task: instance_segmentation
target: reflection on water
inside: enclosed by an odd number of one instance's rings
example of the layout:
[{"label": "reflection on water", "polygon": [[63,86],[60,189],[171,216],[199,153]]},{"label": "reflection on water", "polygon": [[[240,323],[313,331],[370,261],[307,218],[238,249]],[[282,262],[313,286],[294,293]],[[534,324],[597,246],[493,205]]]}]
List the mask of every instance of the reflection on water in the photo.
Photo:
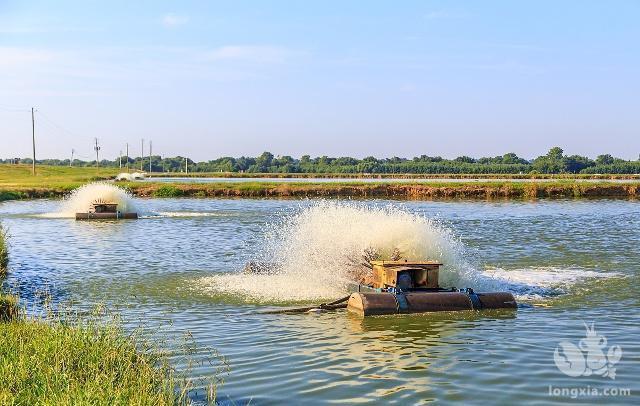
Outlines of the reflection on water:
[{"label": "reflection on water", "polygon": [[[516,311],[468,312],[374,317],[365,319],[344,311],[318,314],[264,315],[259,312],[287,303],[272,302],[263,304],[242,296],[238,291],[212,292],[201,285],[202,279],[218,273],[237,272],[260,251],[265,239],[265,224],[310,202],[267,200],[237,200],[169,199],[136,201],[155,216],[137,221],[84,222],[35,216],[57,210],[59,201],[1,202],[0,217],[11,233],[11,274],[5,284],[18,290],[25,300],[37,300],[34,292],[47,288],[56,300],[71,300],[81,307],[103,302],[118,310],[133,324],[140,320],[177,337],[188,331],[199,344],[215,347],[227,357],[232,372],[221,390],[222,404],[258,404],[354,402],[367,401],[412,404],[430,401],[503,404],[526,402],[551,403],[562,400],[548,396],[548,386],[628,387],[637,392],[639,302],[638,267],[640,232],[640,206],[635,202],[620,201],[458,202],[406,202],[403,210],[433,218],[460,238],[465,262],[501,285],[517,290],[522,286],[538,295],[527,302],[545,307],[522,307]],[[558,371],[553,362],[553,352],[560,340],[576,341],[585,336],[583,322],[595,322],[598,331],[624,350],[615,381],[595,376],[571,378]],[[204,363],[193,370],[194,377],[206,375],[212,367]],[[606,403],[637,403],[638,398],[611,398]]]}]

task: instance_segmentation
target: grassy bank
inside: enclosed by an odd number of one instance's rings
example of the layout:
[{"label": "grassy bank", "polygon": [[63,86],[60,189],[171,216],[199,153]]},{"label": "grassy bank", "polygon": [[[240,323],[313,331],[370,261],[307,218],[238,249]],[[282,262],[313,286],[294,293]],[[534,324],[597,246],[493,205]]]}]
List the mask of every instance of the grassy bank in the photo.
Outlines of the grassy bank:
[{"label": "grassy bank", "polygon": [[236,172],[192,172],[187,174],[179,172],[172,172],[168,173],[149,173],[149,177],[178,178],[267,178],[292,179],[408,179],[458,179],[462,180],[469,179],[580,179],[611,180],[640,179],[640,175],[636,174],[542,174],[534,173],[512,174],[450,174],[446,173],[438,174],[420,174],[400,173],[392,174],[388,173],[380,174],[358,173],[266,173]]},{"label": "grassy bank", "polygon": [[30,165],[0,165],[0,201],[20,199],[58,197],[62,196],[81,185],[93,181],[112,179],[119,172],[116,168],[86,168],[46,166],[37,166],[36,176],[32,175]]},{"label": "grassy bank", "polygon": [[[547,180],[539,182],[530,182],[513,180],[505,181],[486,179],[479,181],[440,182],[436,179],[422,182],[344,182],[271,182],[267,181],[198,183],[178,182],[130,182],[119,184],[129,189],[133,195],[144,197],[179,197],[183,196],[198,197],[297,198],[314,197],[392,198],[397,199],[444,199],[455,198],[478,199],[523,199],[546,198],[637,198],[640,193],[640,182],[614,182],[610,181],[584,182],[577,178]],[[36,177],[31,176],[28,167],[1,165],[0,170],[0,201],[4,200],[61,197],[82,184],[99,179],[106,179],[114,176],[117,170],[104,169],[101,173],[94,168],[41,167]]]},{"label": "grassy bank", "polygon": [[46,187],[47,188],[66,189],[73,188],[77,185],[97,180],[113,179],[120,171],[116,168],[98,168],[76,167],[44,166],[38,166],[35,177],[32,175],[31,166],[25,165],[12,165],[4,164],[0,166],[0,189],[5,190],[10,190],[13,188],[22,188],[22,189]]},{"label": "grassy bank", "polygon": [[[107,319],[103,313],[82,317],[69,313],[54,315],[50,313],[43,318],[30,318],[19,312],[12,296],[0,295],[0,404],[38,404],[145,405],[165,405],[190,404],[189,391],[194,389],[193,381],[187,379],[186,374],[177,373],[169,364],[168,353],[161,351],[139,335],[126,333],[116,318]],[[209,380],[207,394],[201,397],[211,404],[215,404],[215,387],[219,383],[214,375]]]},{"label": "grassy bank", "polygon": [[[589,183],[567,180],[541,183],[519,182],[498,182],[417,183],[308,183],[241,182],[196,184],[190,183],[119,183],[135,196],[144,197],[217,197],[240,198],[304,198],[327,197],[381,198],[404,199],[449,199],[453,198],[474,199],[524,199],[547,198],[635,198],[640,197],[640,184],[636,183],[603,182]],[[5,200],[61,197],[80,184],[68,188],[50,187],[22,188],[0,191]]]},{"label": "grassy bank", "polygon": [[130,183],[126,185],[134,195],[145,197],[240,197],[259,198],[270,197],[274,198],[337,197],[410,199],[439,199],[460,198],[483,199],[523,199],[546,198],[595,198],[600,197],[635,198],[640,196],[640,184],[604,182],[591,183],[568,181],[539,183],[521,182],[425,183],[392,183],[287,183],[251,182],[198,184]]}]

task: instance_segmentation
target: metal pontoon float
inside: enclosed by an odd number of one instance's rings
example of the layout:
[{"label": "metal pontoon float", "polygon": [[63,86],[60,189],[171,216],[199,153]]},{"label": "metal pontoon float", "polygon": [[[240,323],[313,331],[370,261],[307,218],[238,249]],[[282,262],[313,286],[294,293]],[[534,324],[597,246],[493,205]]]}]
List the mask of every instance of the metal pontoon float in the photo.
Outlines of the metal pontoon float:
[{"label": "metal pontoon float", "polygon": [[87,213],[75,213],[75,220],[95,220],[118,219],[137,219],[139,215],[135,212],[122,212],[117,209],[117,203],[111,203],[99,201],[91,204],[91,205]]},{"label": "metal pontoon float", "polygon": [[374,315],[449,311],[495,309],[513,309],[517,307],[516,300],[510,292],[499,292],[477,293],[472,289],[440,288],[438,279],[441,263],[433,261],[425,261],[413,262],[403,260],[399,261],[371,261],[373,276],[371,284],[357,285],[356,291],[350,295],[347,304],[347,310],[365,316]]}]

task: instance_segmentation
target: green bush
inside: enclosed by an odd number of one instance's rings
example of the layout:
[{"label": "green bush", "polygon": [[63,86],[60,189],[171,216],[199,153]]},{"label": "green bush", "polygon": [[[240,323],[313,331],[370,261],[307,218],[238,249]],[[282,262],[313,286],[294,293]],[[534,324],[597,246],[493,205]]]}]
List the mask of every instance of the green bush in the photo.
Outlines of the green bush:
[{"label": "green bush", "polygon": [[0,202],[10,200],[17,200],[23,198],[23,194],[21,192],[13,191],[0,190]]},{"label": "green bush", "polygon": [[0,323],[12,321],[18,317],[19,313],[18,301],[17,297],[0,293]]},{"label": "green bush", "polygon": [[153,192],[153,196],[156,197],[178,197],[183,196],[184,192],[180,189],[175,186],[169,185],[165,185],[160,187]]}]

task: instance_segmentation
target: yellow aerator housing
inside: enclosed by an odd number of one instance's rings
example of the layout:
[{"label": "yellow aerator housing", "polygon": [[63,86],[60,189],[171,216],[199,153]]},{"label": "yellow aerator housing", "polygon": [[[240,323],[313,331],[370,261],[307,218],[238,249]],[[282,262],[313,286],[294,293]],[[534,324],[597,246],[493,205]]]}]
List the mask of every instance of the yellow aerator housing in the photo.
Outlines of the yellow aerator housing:
[{"label": "yellow aerator housing", "polygon": [[[372,261],[371,264],[373,268],[373,283],[371,287],[380,289],[387,288],[394,288],[398,286],[398,279],[400,279],[400,283],[409,284],[411,288],[439,288],[438,281],[439,269],[442,263],[431,261],[416,262],[402,261]],[[407,275],[407,277],[402,276]]]}]

